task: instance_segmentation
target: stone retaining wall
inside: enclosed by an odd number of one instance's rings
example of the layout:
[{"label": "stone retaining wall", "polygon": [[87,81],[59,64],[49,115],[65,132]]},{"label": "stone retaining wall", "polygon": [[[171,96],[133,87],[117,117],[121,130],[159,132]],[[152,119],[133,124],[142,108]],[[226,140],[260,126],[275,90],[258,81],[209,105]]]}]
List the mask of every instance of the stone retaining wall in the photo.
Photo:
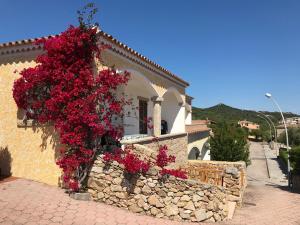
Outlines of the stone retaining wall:
[{"label": "stone retaining wall", "polygon": [[[188,158],[187,148],[188,144],[187,134],[185,133],[181,133],[177,134],[170,134],[162,135],[158,137],[159,143],[161,145],[167,145],[169,149],[168,154],[176,156],[176,158],[175,165],[178,166],[182,165],[186,163]],[[122,144],[126,145],[127,144],[135,144],[141,145],[147,148],[152,152],[154,151],[156,155],[158,152],[158,147],[157,142],[153,141],[153,137],[144,137],[146,138],[141,138],[132,140],[122,141]]]},{"label": "stone retaining wall", "polygon": [[246,172],[246,166],[244,162],[234,162],[212,161],[208,161],[190,160],[186,165],[182,167],[188,174],[189,178],[195,180],[202,182],[216,185],[224,187],[226,191],[227,195],[227,199],[230,201],[237,202],[238,205],[241,205],[243,197],[244,191],[247,185]]},{"label": "stone retaining wall", "polygon": [[101,157],[97,158],[91,171],[88,183],[88,191],[94,200],[127,209],[133,212],[149,215],[160,218],[166,218],[181,221],[193,221],[197,222],[204,221],[222,221],[228,216],[228,204],[226,196],[226,192],[224,188],[191,180],[184,180],[171,177],[163,183],[158,178],[158,168],[151,168],[149,172],[144,176],[137,177],[129,177],[123,173],[122,166],[115,162],[111,163],[110,166],[106,166]]}]

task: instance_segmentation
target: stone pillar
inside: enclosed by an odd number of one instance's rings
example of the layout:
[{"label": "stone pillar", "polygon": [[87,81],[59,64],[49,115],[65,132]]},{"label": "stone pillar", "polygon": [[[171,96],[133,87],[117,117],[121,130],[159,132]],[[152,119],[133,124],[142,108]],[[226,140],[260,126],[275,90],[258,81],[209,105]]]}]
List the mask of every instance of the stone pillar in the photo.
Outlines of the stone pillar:
[{"label": "stone pillar", "polygon": [[158,137],[159,136],[161,135],[161,103],[163,100],[163,98],[158,96],[155,96],[150,99],[153,101],[153,118],[152,116],[153,124],[153,135]]}]

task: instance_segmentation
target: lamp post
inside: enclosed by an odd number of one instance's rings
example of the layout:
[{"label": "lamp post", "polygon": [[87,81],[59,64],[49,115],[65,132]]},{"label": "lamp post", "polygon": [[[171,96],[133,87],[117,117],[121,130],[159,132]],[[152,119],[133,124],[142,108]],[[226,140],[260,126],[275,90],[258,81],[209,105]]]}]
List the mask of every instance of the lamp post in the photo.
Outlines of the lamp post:
[{"label": "lamp post", "polygon": [[275,135],[274,133],[275,137],[275,142],[274,146],[276,151],[276,155],[278,158],[279,154],[279,149],[277,143],[277,136],[278,138],[277,128],[276,128],[274,123],[270,118],[270,117],[275,118],[271,115],[266,115],[267,119],[268,118],[272,125],[274,129]]},{"label": "lamp post", "polygon": [[277,142],[277,130],[274,123],[270,118],[270,117],[275,118],[271,115],[265,115],[269,120],[271,123],[274,129],[275,135],[275,142]]},{"label": "lamp post", "polygon": [[274,123],[274,122],[269,118],[274,116],[270,115],[266,115],[260,111],[257,112],[260,114],[269,121],[272,126],[274,130],[274,133],[275,143],[273,147],[273,148],[275,147],[276,152],[276,156],[280,155],[279,154],[277,146],[277,130]]},{"label": "lamp post", "polygon": [[272,142],[272,130],[270,122],[264,117],[258,114],[257,116],[265,120],[267,123],[269,127],[270,131],[270,138]]},{"label": "lamp post", "polygon": [[280,107],[276,100],[274,99],[270,93],[266,93],[265,95],[268,99],[272,100],[272,102],[276,105],[279,110],[284,124],[286,136],[286,142],[288,157],[287,162],[288,178],[288,185],[290,188],[291,184],[291,173],[290,162],[289,145],[288,131],[287,128],[284,116]]}]

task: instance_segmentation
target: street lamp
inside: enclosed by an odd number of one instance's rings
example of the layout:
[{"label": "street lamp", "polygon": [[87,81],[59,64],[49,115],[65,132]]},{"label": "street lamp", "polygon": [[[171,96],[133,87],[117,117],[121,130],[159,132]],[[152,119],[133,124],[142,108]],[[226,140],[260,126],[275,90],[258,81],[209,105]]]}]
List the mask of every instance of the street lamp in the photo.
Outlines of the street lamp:
[{"label": "street lamp", "polygon": [[274,123],[270,118],[270,117],[274,118],[273,117],[272,115],[266,115],[260,111],[256,111],[269,121],[272,126],[274,130],[274,134],[275,142],[274,146],[272,148],[276,147],[275,148],[276,152],[276,156],[280,155],[279,154],[277,146],[277,130]]},{"label": "street lamp", "polygon": [[278,137],[277,128],[276,128],[274,123],[271,119],[271,118],[275,118],[271,115],[266,115],[267,119],[268,118],[272,125],[274,129],[275,135],[275,142],[274,146],[276,151],[276,155],[278,158],[279,154],[279,149],[277,145],[277,140],[278,142],[277,137]]},{"label": "street lamp", "polygon": [[257,116],[265,120],[267,123],[269,127],[270,131],[270,139],[272,142],[272,130],[270,122],[264,117],[259,114],[257,114]]},{"label": "street lamp", "polygon": [[291,173],[290,162],[289,145],[288,131],[287,128],[284,116],[280,107],[276,100],[274,99],[270,93],[266,93],[265,95],[268,99],[272,100],[275,105],[276,105],[279,110],[284,124],[286,136],[286,142],[288,157],[287,161],[288,179],[288,185],[290,188],[291,184]]},{"label": "street lamp", "polygon": [[277,135],[277,130],[274,123],[270,118],[270,117],[275,118],[271,115],[265,115],[269,120],[271,123],[274,129],[275,133],[275,142],[277,142],[277,137],[278,133]]}]

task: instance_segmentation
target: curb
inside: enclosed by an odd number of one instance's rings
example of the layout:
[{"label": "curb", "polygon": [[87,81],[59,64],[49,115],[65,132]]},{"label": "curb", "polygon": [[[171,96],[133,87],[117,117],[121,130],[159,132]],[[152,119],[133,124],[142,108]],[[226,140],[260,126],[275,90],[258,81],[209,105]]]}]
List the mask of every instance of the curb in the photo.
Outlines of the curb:
[{"label": "curb", "polygon": [[263,145],[264,155],[265,156],[267,171],[269,180],[271,177],[269,167],[268,159],[266,155],[266,151],[264,147]]}]

